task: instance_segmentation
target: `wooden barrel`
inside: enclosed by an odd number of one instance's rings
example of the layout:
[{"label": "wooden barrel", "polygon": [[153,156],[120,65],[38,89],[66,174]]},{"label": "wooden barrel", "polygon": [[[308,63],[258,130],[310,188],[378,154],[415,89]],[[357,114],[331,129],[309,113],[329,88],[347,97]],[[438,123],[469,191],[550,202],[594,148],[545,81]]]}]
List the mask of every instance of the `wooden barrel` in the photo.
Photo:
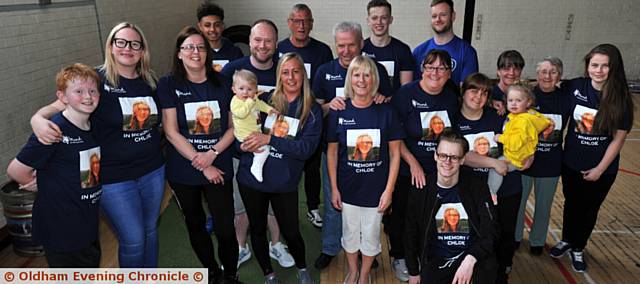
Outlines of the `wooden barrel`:
[{"label": "wooden barrel", "polygon": [[29,257],[32,256],[41,256],[45,254],[42,246],[32,240],[32,211],[37,192],[28,191],[20,189],[17,183],[13,181],[9,181],[3,185],[0,191],[0,196],[4,209],[4,214],[7,220],[7,224],[12,240],[14,252],[18,255]]}]

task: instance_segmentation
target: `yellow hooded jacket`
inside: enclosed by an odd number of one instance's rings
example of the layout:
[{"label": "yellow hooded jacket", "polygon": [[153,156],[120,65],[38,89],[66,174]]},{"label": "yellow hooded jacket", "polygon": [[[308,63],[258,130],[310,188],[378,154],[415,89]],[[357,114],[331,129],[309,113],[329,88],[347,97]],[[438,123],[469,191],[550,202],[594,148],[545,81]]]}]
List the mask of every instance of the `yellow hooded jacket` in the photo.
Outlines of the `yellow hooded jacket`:
[{"label": "yellow hooded jacket", "polygon": [[539,133],[546,129],[550,123],[547,117],[530,108],[527,112],[518,114],[508,113],[508,120],[504,126],[503,134],[498,137],[499,142],[503,144],[503,154],[512,164],[518,168],[522,168],[524,160],[535,153],[538,140]]}]

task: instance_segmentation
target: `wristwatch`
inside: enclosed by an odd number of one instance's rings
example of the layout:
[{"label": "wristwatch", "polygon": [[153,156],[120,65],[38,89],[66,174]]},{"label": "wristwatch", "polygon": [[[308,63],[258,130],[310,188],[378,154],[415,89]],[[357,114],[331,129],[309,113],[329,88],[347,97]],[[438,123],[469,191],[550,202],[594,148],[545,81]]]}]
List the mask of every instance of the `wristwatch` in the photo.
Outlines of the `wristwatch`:
[{"label": "wristwatch", "polygon": [[217,156],[221,153],[220,152],[216,150],[216,149],[212,147],[210,150],[214,152],[213,153]]}]

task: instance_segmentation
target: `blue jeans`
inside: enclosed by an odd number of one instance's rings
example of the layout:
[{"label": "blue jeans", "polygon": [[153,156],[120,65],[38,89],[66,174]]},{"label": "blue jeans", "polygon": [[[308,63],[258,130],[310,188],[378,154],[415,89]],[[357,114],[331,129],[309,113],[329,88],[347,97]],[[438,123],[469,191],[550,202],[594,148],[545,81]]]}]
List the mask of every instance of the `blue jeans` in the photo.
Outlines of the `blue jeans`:
[{"label": "blue jeans", "polygon": [[342,218],[341,213],[334,208],[331,201],[331,187],[328,175],[327,162],[327,158],[325,153],[323,153],[321,162],[322,172],[322,181],[324,204],[324,211],[322,231],[322,253],[333,256],[336,256],[342,249],[341,241],[342,233]]},{"label": "blue jeans", "polygon": [[111,224],[119,241],[119,250],[118,257],[120,268],[155,268],[158,264],[158,244],[157,223],[164,191],[165,179],[165,165],[147,174],[136,179],[117,183],[103,185],[100,206]]},{"label": "blue jeans", "polygon": [[535,188],[535,205],[533,221],[529,235],[529,242],[531,246],[544,246],[548,229],[551,208],[558,183],[559,177],[532,177],[522,174],[522,185],[523,189],[516,227],[515,236],[515,241],[521,241],[523,237],[524,223],[524,217],[528,199],[533,185]]}]

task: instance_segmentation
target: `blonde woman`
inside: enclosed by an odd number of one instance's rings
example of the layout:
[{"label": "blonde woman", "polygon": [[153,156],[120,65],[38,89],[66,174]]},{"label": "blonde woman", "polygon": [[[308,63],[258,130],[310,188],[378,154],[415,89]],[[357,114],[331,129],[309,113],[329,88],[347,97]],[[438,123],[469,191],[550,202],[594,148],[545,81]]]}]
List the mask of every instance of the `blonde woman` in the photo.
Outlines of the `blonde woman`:
[{"label": "blonde woman", "polygon": [[[164,160],[160,147],[160,136],[157,123],[137,132],[149,131],[145,135],[146,139],[138,139],[139,135],[125,135],[123,128],[123,115],[119,99],[146,97],[145,101],[155,104],[157,99],[155,94],[156,84],[155,76],[150,67],[150,54],[148,42],[140,28],[133,24],[124,22],[116,25],[110,32],[105,43],[104,63],[97,68],[101,81],[99,85],[101,93],[101,99],[97,108],[92,114],[92,127],[96,128],[97,140],[101,147],[102,159],[101,175],[102,193],[100,204],[102,210],[115,230],[119,241],[118,260],[120,267],[157,267],[158,251],[158,236],[156,228],[164,189]],[[47,144],[61,141],[62,134],[58,128],[47,119],[64,108],[64,103],[57,101],[37,111],[31,121],[34,132],[40,141]]]}]

